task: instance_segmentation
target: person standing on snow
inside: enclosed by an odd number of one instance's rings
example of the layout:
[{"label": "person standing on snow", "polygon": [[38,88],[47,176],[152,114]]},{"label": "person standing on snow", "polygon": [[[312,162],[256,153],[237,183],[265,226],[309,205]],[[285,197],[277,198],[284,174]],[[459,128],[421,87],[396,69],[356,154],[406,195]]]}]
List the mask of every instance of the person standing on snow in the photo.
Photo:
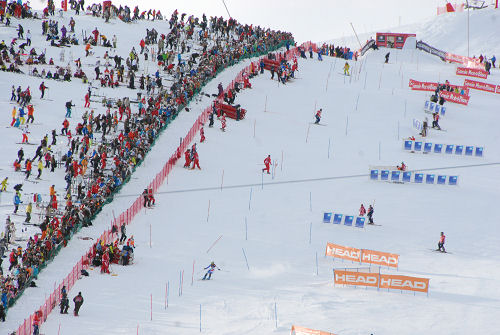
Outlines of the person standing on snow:
[{"label": "person standing on snow", "polygon": [[359,210],[359,216],[364,216],[366,214],[366,210],[363,204],[361,204],[361,206]]},{"label": "person standing on snow", "polygon": [[197,151],[194,151],[193,158],[193,165],[191,169],[193,170],[196,167],[201,170],[199,163],[199,157]]},{"label": "person standing on snow", "polygon": [[222,114],[222,116],[220,120],[221,120],[221,130],[225,132],[226,124],[226,119],[224,114]]},{"label": "person standing on snow", "polygon": [[[218,269],[220,272],[220,267],[219,269],[213,261],[212,261],[210,265],[203,269],[205,270],[209,269],[208,270],[204,276],[202,280],[210,280],[211,278],[211,276],[215,269]],[[208,279],[207,277],[208,274]]]},{"label": "person standing on snow", "polygon": [[264,160],[265,168],[262,169],[262,172],[267,171],[267,174],[270,174],[270,170],[271,158],[269,154]]},{"label": "person standing on snow", "polygon": [[435,251],[446,252],[444,245],[445,244],[445,240],[446,236],[445,237],[444,232],[441,232],[440,237],[438,244],[438,249]]},{"label": "person standing on snow", "polygon": [[388,63],[390,55],[390,52],[388,52],[385,56],[385,63]]},{"label": "person standing on snow", "polygon": [[83,297],[82,296],[80,291],[77,296],[75,296],[73,300],[75,304],[74,312],[74,316],[78,316],[78,313],[84,301]]},{"label": "person standing on snow", "polygon": [[204,129],[202,126],[200,129],[200,143],[204,142],[205,140]]},{"label": "person standing on snow", "polygon": [[321,108],[316,112],[315,117],[316,119],[315,124],[319,124],[321,117],[322,110]]},{"label": "person standing on snow", "polygon": [[76,105],[72,104],[72,103],[71,99],[70,101],[66,102],[65,106],[66,108],[66,114],[65,116],[66,118],[71,117],[71,113],[72,111],[71,107]]},{"label": "person standing on snow", "polygon": [[346,62],[344,66],[344,75],[349,75],[347,76],[351,75],[349,73],[349,69],[350,67],[347,61]]},{"label": "person standing on snow", "polygon": [[368,211],[367,216],[369,220],[368,224],[374,224],[373,219],[373,217],[374,209],[372,205],[370,205],[368,209]]},{"label": "person standing on snow", "polygon": [[190,149],[187,149],[185,152],[185,161],[184,168],[189,168],[191,163],[191,158],[190,158],[191,156]]}]

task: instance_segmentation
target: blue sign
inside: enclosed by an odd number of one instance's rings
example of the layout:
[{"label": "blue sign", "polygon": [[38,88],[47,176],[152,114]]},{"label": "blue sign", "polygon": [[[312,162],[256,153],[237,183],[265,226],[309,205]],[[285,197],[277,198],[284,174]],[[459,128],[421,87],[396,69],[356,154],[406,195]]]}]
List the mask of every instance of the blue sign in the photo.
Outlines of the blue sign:
[{"label": "blue sign", "polygon": [[365,221],[365,217],[357,217],[356,219],[355,226],[359,228],[364,228]]},{"label": "blue sign", "polygon": [[416,173],[415,176],[414,182],[417,183],[421,183],[423,182],[423,178],[424,174],[422,173]]},{"label": "blue sign", "polygon": [[429,104],[430,102],[429,101],[425,101],[425,107],[423,108],[428,109],[429,109]]},{"label": "blue sign", "polygon": [[445,153],[447,154],[451,154],[453,153],[453,149],[454,145],[446,145]]},{"label": "blue sign", "polygon": [[483,147],[476,147],[475,154],[476,157],[482,157],[483,155]]},{"label": "blue sign", "polygon": [[399,181],[400,175],[400,171],[392,171],[391,174],[391,180],[394,181]]},{"label": "blue sign", "polygon": [[444,175],[438,175],[437,180],[437,184],[444,185],[446,184],[446,176]]},{"label": "blue sign", "polygon": [[352,226],[354,218],[354,216],[345,216],[345,218],[344,225],[348,226]]},{"label": "blue sign", "polygon": [[446,107],[442,106],[444,107],[441,107],[441,115],[444,116],[446,112]]},{"label": "blue sign", "polygon": [[332,213],[324,213],[323,223],[330,223],[331,221]]},{"label": "blue sign", "polygon": [[463,146],[461,145],[456,145],[455,148],[455,154],[458,155],[462,155],[463,153]]},{"label": "blue sign", "polygon": [[425,142],[427,143],[424,144],[424,148],[423,152],[426,153],[430,153],[432,150],[432,143]]},{"label": "blue sign", "polygon": [[389,170],[382,170],[381,173],[381,180],[388,180],[389,174]]},{"label": "blue sign", "polygon": [[435,176],[434,174],[427,174],[426,177],[426,183],[429,184],[434,184]]},{"label": "blue sign", "polygon": [[440,109],[440,105],[438,104],[436,104],[435,108],[435,112],[439,113]]},{"label": "blue sign", "polygon": [[412,151],[410,150],[412,150],[413,142],[414,141],[409,140],[405,140],[404,145],[404,150]]},{"label": "blue sign", "polygon": [[444,145],[440,144],[435,144],[434,147],[434,153],[441,153],[442,151],[442,146]]},{"label": "blue sign", "polygon": [[457,185],[458,180],[458,176],[449,176],[448,183],[450,185]]},{"label": "blue sign", "polygon": [[373,180],[378,180],[378,170],[371,170],[370,173],[370,179]]},{"label": "blue sign", "polygon": [[340,224],[342,220],[343,216],[343,214],[334,214],[333,223],[334,224]]},{"label": "blue sign", "polygon": [[422,142],[415,142],[414,150],[417,151],[421,151],[422,147]]},{"label": "blue sign", "polygon": [[432,111],[434,110],[435,103],[431,102],[430,105],[430,109],[429,107],[430,111]]},{"label": "blue sign", "polygon": [[466,146],[465,155],[468,156],[472,156],[473,154],[474,147],[472,146]]},{"label": "blue sign", "polygon": [[403,172],[403,174],[402,181],[405,182],[411,182],[411,172]]}]

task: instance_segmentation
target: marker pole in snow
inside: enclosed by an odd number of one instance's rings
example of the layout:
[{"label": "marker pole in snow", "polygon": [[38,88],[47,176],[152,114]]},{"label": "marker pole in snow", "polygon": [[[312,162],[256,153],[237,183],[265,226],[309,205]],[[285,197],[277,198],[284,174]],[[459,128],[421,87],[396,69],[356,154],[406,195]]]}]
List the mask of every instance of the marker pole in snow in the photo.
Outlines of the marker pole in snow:
[{"label": "marker pole in snow", "polygon": [[265,103],[264,112],[267,112],[267,94],[265,98]]},{"label": "marker pole in snow", "polygon": [[60,322],[59,324],[58,331],[58,335],[60,334],[61,326]]},{"label": "marker pole in snow", "polygon": [[169,283],[167,282],[165,286],[165,305],[164,303],[165,309],[167,309],[168,305],[168,289]]},{"label": "marker pole in snow", "polygon": [[277,313],[277,305],[275,301],[275,307],[274,305],[275,309],[274,307],[275,311],[275,327],[278,328],[278,324]]},{"label": "marker pole in snow", "polygon": [[282,172],[283,167],[284,153],[283,149],[282,151],[281,160],[281,167],[280,168]]},{"label": "marker pole in snow", "polygon": [[246,263],[248,271],[249,269],[250,271],[248,261],[244,248],[242,248],[243,253]]},{"label": "marker pole in snow", "polygon": [[252,192],[252,187],[250,190],[249,203],[249,205],[248,206],[250,212],[251,206]]},{"label": "marker pole in snow", "polygon": [[383,70],[383,68],[380,74],[379,81],[379,85],[378,89],[380,90],[381,86],[381,81]]},{"label": "marker pole in snow", "polygon": [[209,220],[210,206],[210,201],[209,199],[208,204],[207,219],[207,223]]},{"label": "marker pole in snow", "polygon": [[404,114],[404,118],[406,118],[407,105],[407,101],[405,98],[405,103]]},{"label": "marker pole in snow", "polygon": [[263,189],[263,170],[261,174],[262,179],[261,180],[261,189]]},{"label": "marker pole in snow", "polygon": [[329,137],[328,146],[328,160],[330,157],[330,152],[331,140]]},{"label": "marker pole in snow", "polygon": [[310,233],[309,240],[309,244],[311,244],[312,238],[312,221],[310,224]]},{"label": "marker pole in snow", "polygon": [[150,224],[150,248],[152,248],[152,224]]},{"label": "marker pole in snow", "polygon": [[245,217],[245,240],[247,240],[248,231],[247,222],[247,217]]},{"label": "marker pole in snow", "polygon": [[316,251],[316,273],[317,277],[319,275],[318,264],[318,254]]},{"label": "marker pole in snow", "polygon": [[356,103],[356,110],[355,108],[356,112],[358,110],[358,106],[360,94],[359,92],[358,95]]},{"label": "marker pole in snow", "polygon": [[310,192],[310,210],[312,213],[312,192]]},{"label": "marker pole in snow", "polygon": [[150,296],[150,316],[152,322],[152,293]]},{"label": "marker pole in snow", "polygon": [[195,264],[195,260],[193,260],[193,268],[192,277],[192,281],[191,285],[193,286],[194,282],[194,274]]},{"label": "marker pole in snow", "polygon": [[307,130],[306,137],[306,142],[305,140],[306,144],[308,141],[308,137],[310,128],[310,124],[309,123]]},{"label": "marker pole in snow", "polygon": [[202,306],[200,303],[200,332],[202,332],[202,325],[201,320],[202,310]]},{"label": "marker pole in snow", "polygon": [[346,121],[346,125],[345,134],[347,137],[348,131],[348,116],[347,114]]},{"label": "marker pole in snow", "polygon": [[255,139],[255,133],[256,123],[256,119],[254,119],[254,129],[253,136]]},{"label": "marker pole in snow", "polygon": [[221,192],[223,188],[224,173],[224,169],[222,170],[221,185]]}]

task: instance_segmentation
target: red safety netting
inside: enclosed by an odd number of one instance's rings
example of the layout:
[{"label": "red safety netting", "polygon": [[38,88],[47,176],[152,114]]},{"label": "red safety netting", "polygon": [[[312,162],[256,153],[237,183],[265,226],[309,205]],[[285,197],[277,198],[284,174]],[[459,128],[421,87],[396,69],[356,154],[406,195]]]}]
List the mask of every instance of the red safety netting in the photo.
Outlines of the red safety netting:
[{"label": "red safety netting", "polygon": [[[31,335],[33,331],[33,323],[35,319],[35,314],[41,312],[42,316],[39,321],[40,324],[46,321],[48,315],[59,303],[61,299],[61,290],[64,285],[68,293],[71,290],[77,280],[81,278],[81,270],[89,267],[95,254],[96,246],[99,241],[110,242],[118,237],[118,233],[112,233],[112,226],[128,225],[144,206],[142,195],[138,197],[132,205],[111,222],[111,227],[102,234],[99,239],[79,261],[67,276],[53,291],[42,306],[25,320],[18,328],[16,335]],[[175,152],[163,167],[157,174],[148,186],[155,194],[163,183],[177,161],[188,147],[202,126],[207,121],[212,109],[210,105],[201,114],[197,119]],[[235,82],[242,82],[244,75],[258,70],[260,60],[253,62],[237,74],[236,78],[227,86],[224,92],[234,88]],[[294,48],[282,54],[280,52],[277,56],[281,59],[291,60],[299,54],[298,48]],[[301,47],[307,49],[311,45],[315,51],[317,46],[310,42],[306,42]]]}]

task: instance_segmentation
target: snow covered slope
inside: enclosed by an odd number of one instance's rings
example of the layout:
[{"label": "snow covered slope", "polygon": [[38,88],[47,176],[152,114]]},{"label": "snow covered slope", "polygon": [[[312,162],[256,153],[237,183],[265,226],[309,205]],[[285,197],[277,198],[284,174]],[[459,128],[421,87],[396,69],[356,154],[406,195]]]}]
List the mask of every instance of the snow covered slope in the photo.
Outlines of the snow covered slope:
[{"label": "snow covered slope", "polygon": [[[485,158],[409,154],[403,152],[401,139],[416,134],[411,127],[413,118],[424,119],[423,104],[429,95],[407,90],[408,79],[462,83],[463,77],[454,76],[455,67],[422,52],[391,50],[391,64],[383,64],[385,49],[368,53],[362,61],[351,63],[353,76],[345,77],[341,73],[345,61],[327,57],[323,62],[300,59],[298,77],[284,86],[270,80],[268,72],[252,80],[253,89],[243,91],[235,101],[248,110],[247,118],[239,122],[229,121],[227,131],[223,133],[217,127],[205,129],[206,143],[197,143],[202,171],[185,170],[178,164],[157,196],[156,207],[141,214],[127,229],[136,239],[135,264],[128,267],[112,266],[115,276],[100,275],[97,268],[77,283],[70,296],[82,291],[85,301],[79,318],[53,312],[42,327],[44,334],[91,334],[99,332],[122,334],[199,333],[214,334],[289,334],[292,323],[342,334],[496,334],[500,324],[499,314],[500,296],[496,279],[499,275],[500,230],[490,217],[500,199],[498,113],[499,96],[472,90],[469,107],[447,104],[447,114],[440,122],[446,132],[431,131],[428,139],[453,144],[484,145]],[[400,255],[399,271],[382,268],[382,272],[430,278],[430,295],[335,287],[332,282],[332,269],[359,265],[323,257],[327,241],[359,248],[392,252]],[[402,161],[412,170],[427,169],[460,176],[459,187],[448,186],[379,183],[368,180],[368,165],[396,165]],[[209,103],[207,99],[179,118],[173,132],[161,138],[125,194],[136,194],[162,166],[198,113]],[[322,223],[323,212],[335,211],[356,214],[361,203],[375,205],[375,222],[382,225],[359,229]],[[0,330],[11,330],[44,299],[42,289],[32,289],[34,299],[21,300]],[[59,261],[70,268],[82,241],[74,240]],[[274,177],[261,174],[261,162],[269,154],[277,164]],[[53,270],[40,274],[40,286],[49,290],[60,274]],[[437,47],[463,54],[463,45],[423,39]],[[199,280],[212,259],[221,268],[209,282]],[[440,231],[446,232],[448,254],[434,253]],[[311,125],[317,108],[323,108],[322,126]],[[116,211],[129,206],[128,197],[115,200]],[[224,72],[220,81],[226,82],[235,76],[236,69]],[[477,36],[473,45],[484,45],[486,41]],[[98,219],[109,222],[109,209]],[[497,81],[498,72],[492,72],[492,82]],[[10,148],[9,157],[15,155],[16,148]],[[57,94],[67,94],[61,86]],[[215,90],[215,82],[206,91]]]}]

